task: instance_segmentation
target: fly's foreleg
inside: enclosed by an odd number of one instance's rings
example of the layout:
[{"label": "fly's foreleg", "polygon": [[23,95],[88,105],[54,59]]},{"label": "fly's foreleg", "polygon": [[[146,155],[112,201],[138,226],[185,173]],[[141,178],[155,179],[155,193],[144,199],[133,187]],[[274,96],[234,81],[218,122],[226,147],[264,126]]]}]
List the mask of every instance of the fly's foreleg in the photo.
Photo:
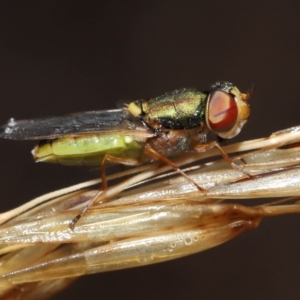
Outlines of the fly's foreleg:
[{"label": "fly's foreleg", "polygon": [[206,152],[214,148],[217,148],[220,152],[225,161],[229,163],[227,164],[230,164],[232,168],[244,174],[249,178],[253,177],[252,176],[251,174],[246,171],[245,171],[243,167],[234,163],[232,160],[226,153],[218,143],[214,141],[210,142],[202,144],[198,144],[194,145],[194,148],[197,152],[202,153]]}]

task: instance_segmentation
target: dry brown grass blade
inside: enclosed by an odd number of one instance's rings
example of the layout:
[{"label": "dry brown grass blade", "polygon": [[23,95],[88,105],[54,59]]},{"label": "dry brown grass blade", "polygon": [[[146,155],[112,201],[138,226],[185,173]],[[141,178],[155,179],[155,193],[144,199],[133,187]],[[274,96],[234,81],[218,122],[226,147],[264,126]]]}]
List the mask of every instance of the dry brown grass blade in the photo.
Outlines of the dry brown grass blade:
[{"label": "dry brown grass blade", "polygon": [[[0,228],[0,247],[1,257],[0,294],[2,299],[35,299],[49,297],[70,284],[76,277],[81,275],[146,265],[177,258],[214,247],[231,239],[248,229],[256,228],[264,217],[290,213],[299,213],[300,179],[299,173],[300,149],[297,144],[300,139],[299,128],[294,128],[273,135],[269,138],[246,142],[229,146],[225,150],[229,153],[235,152],[235,162],[241,164],[253,177],[245,178],[244,174],[233,170],[222,160],[212,160],[204,164],[199,161],[199,156],[193,155],[178,159],[177,164],[183,165],[193,162],[193,170],[187,174],[209,191],[204,195],[199,193],[191,183],[180,177],[170,179],[166,177],[152,183],[150,180],[168,169],[164,166],[152,166],[123,182],[110,188],[102,194],[102,199],[108,198],[113,201],[93,206],[78,223],[73,232],[69,227],[70,221],[94,195],[97,191],[83,189],[89,184],[82,184],[26,204],[19,210],[2,214],[2,224]],[[295,197],[273,205],[260,205],[249,207],[234,203],[231,200],[260,198],[291,197]],[[207,157],[217,154],[211,151],[200,158]],[[148,183],[142,186],[136,185],[144,179]]]}]

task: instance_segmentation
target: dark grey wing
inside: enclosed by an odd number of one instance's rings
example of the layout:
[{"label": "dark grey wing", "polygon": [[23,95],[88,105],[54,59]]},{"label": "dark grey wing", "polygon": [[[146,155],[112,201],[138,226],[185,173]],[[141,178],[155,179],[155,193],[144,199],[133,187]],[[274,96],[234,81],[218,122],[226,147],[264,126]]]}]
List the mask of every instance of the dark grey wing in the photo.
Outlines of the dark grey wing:
[{"label": "dark grey wing", "polygon": [[13,119],[10,119],[7,124],[0,128],[0,137],[3,138],[16,140],[47,139],[53,139],[68,136],[79,136],[87,133],[108,132],[120,132],[123,130],[131,130],[131,124],[127,119],[127,114],[125,109],[115,109],[113,110],[84,112],[65,116],[40,119],[24,120],[17,121]]}]

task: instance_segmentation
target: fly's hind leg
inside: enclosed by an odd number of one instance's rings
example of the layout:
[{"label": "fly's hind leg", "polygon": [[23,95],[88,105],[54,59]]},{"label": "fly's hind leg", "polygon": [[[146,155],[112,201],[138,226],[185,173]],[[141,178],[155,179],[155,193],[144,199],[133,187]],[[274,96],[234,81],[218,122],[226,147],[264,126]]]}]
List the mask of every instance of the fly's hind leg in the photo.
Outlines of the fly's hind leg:
[{"label": "fly's hind leg", "polygon": [[244,174],[249,178],[253,177],[252,176],[251,174],[246,171],[245,171],[243,167],[234,163],[232,160],[226,153],[218,143],[214,141],[206,143],[194,145],[194,148],[197,152],[202,153],[208,151],[214,148],[217,148],[220,152],[222,156],[228,164],[230,164],[232,168]]},{"label": "fly's hind leg", "polygon": [[179,172],[179,173],[193,184],[194,184],[196,188],[200,191],[205,194],[206,192],[206,190],[198,185],[194,180],[182,171],[179,167],[166,157],[155,150],[150,146],[151,145],[146,144],[144,150],[145,153],[150,157],[156,160],[158,160],[157,159],[162,161],[173,168],[175,171]]},{"label": "fly's hind leg", "polygon": [[106,174],[105,165],[106,161],[109,161],[116,164],[120,164],[128,166],[137,166],[141,164],[142,163],[138,160],[133,158],[119,157],[110,154],[106,154],[103,159],[101,163],[101,174],[102,186],[102,190],[106,190],[107,189],[107,185]]},{"label": "fly's hind leg", "polygon": [[[106,154],[103,159],[101,163],[101,169],[100,167],[101,173],[101,177],[102,181],[101,185],[101,190],[96,194],[94,198],[89,201],[89,202],[80,212],[71,222],[69,227],[73,230],[75,226],[78,221],[86,212],[97,200],[103,191],[107,189],[107,182],[106,178],[105,165],[106,161],[109,161],[117,164],[121,164],[131,166],[136,166],[140,164],[140,161],[136,159],[131,158],[127,158],[114,156],[110,154]],[[101,203],[108,201],[108,199],[104,199]]]}]

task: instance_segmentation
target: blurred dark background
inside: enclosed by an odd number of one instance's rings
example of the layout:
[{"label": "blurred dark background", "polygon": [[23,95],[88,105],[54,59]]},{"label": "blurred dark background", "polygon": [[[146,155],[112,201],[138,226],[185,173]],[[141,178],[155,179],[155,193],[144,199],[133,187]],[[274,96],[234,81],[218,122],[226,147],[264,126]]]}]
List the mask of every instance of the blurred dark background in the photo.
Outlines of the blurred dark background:
[{"label": "blurred dark background", "polygon": [[[247,91],[253,81],[255,85],[255,94],[251,102],[252,114],[248,123],[236,141],[266,136],[275,131],[299,124],[299,84],[300,70],[299,4],[295,1],[158,1],[0,1],[0,122],[4,124],[11,116],[17,119],[60,115],[72,112],[113,108],[116,101],[151,97],[180,87],[196,87],[204,90],[217,80],[233,81],[242,91]],[[152,266],[83,277],[68,289],[54,298],[61,299],[119,299],[298,299],[300,274],[299,215],[264,220],[259,229],[246,233],[234,240],[211,250],[178,260]],[[44,193],[96,177],[99,173],[83,167],[75,168],[33,163],[30,152],[35,143],[0,140],[1,164],[1,210],[5,211]]]}]

